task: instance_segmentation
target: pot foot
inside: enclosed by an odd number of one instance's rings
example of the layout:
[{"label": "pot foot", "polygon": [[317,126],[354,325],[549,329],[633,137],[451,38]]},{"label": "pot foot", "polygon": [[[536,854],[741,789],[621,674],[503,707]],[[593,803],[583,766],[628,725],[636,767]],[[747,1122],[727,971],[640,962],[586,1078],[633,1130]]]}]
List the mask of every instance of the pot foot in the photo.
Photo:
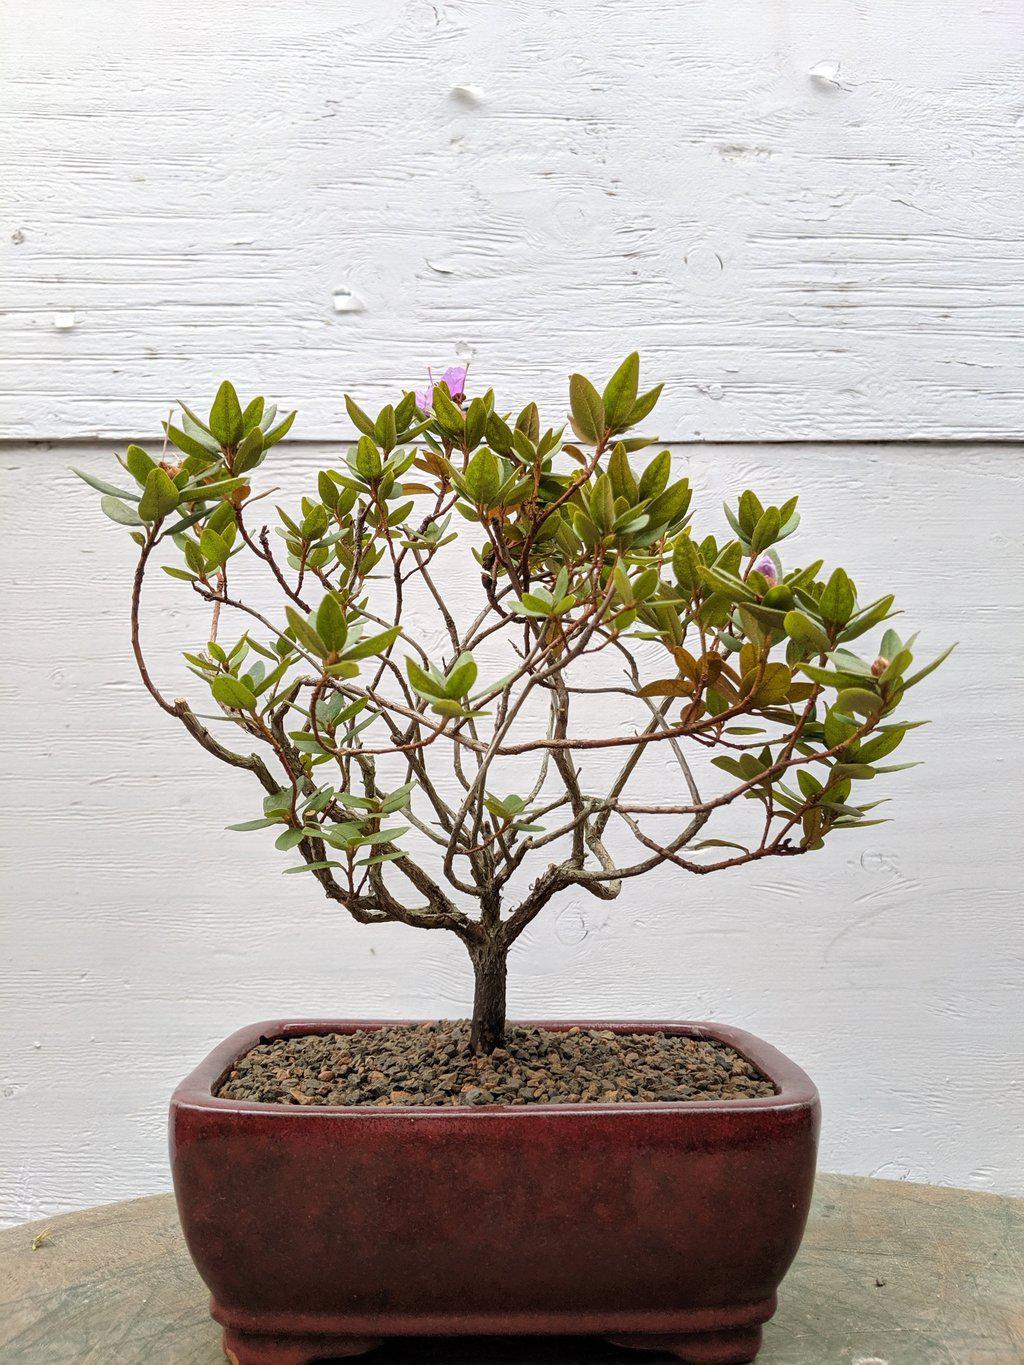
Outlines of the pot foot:
[{"label": "pot foot", "polygon": [[670,1354],[688,1365],[741,1365],[754,1361],[762,1341],[762,1329],[759,1324],[715,1331],[676,1335],[631,1335],[608,1338],[613,1344],[639,1350],[658,1351]]},{"label": "pot foot", "polygon": [[231,1365],[309,1365],[313,1362],[360,1356],[380,1345],[380,1339],[329,1335],[272,1335],[252,1334],[225,1328],[222,1341],[224,1354]]}]

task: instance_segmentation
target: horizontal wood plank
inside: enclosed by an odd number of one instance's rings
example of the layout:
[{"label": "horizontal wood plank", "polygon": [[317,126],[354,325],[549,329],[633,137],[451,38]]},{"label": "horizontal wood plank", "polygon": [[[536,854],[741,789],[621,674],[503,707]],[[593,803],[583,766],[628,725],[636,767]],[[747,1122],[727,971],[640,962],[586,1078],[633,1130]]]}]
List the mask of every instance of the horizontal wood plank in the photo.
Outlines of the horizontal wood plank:
[{"label": "horizontal wood plank", "polygon": [[223,377],[300,407],[299,435],[327,439],[346,435],[342,389],[376,404],[462,352],[474,355],[474,381],[498,387],[509,406],[535,395],[557,416],[572,368],[603,377],[630,348],[641,348],[650,380],[667,383],[657,427],[663,439],[1014,437],[1024,429],[1021,89],[1024,45],[1016,0],[899,3],[735,0],[567,0],[507,5],[467,0],[284,5],[238,0],[139,0],[129,22],[109,0],[7,0],[0,121],[0,176],[10,192],[1,247],[0,436],[127,435],[154,430],[172,398],[202,401]]}]

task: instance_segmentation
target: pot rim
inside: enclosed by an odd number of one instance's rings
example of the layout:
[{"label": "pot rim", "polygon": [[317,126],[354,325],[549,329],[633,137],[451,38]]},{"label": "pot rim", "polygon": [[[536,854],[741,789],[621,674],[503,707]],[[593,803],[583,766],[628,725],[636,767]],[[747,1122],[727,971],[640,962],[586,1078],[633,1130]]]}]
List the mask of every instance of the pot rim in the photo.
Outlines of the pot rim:
[{"label": "pot rim", "polygon": [[520,1105],[293,1105],[261,1101],[246,1101],[217,1096],[212,1091],[236,1062],[259,1042],[311,1034],[344,1033],[437,1021],[401,1019],[284,1019],[263,1020],[240,1028],[216,1046],[178,1086],[172,1096],[171,1107],[213,1111],[221,1115],[261,1115],[272,1121],[281,1117],[314,1121],[347,1116],[371,1121],[393,1119],[435,1121],[459,1119],[528,1121],[556,1115],[629,1116],[723,1114],[765,1111],[780,1112],[817,1107],[819,1099],[815,1085],[802,1069],[768,1042],[744,1030],[712,1021],[584,1020],[509,1020],[511,1024],[564,1032],[572,1028],[603,1029],[622,1034],[661,1032],[720,1042],[734,1049],[776,1086],[776,1095],[724,1100],[535,1103]]}]

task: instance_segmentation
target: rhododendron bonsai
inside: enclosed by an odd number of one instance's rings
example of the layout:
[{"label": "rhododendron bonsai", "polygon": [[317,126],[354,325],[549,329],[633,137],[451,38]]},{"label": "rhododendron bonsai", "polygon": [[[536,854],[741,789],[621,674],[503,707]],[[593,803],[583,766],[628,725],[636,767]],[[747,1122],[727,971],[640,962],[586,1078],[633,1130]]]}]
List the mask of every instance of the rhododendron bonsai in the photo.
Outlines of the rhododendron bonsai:
[{"label": "rhododendron bonsai", "polygon": [[[914,638],[887,626],[895,601],[887,591],[862,602],[849,572],[796,549],[797,496],[744,491],[715,532],[696,520],[691,485],[643,432],[662,386],[640,391],[638,355],[629,355],[601,391],[579,373],[569,379],[567,422],[546,426],[533,402],[511,409],[490,390],[468,397],[465,366],[371,414],[346,397],[358,441],[320,474],[300,502],[269,517],[260,484],[296,414],[282,418],[258,396],[244,405],[225,381],[205,419],[184,405],[167,425],[163,452],[129,445],[111,482],[83,473],[110,519],[127,529],[139,548],[131,595],[131,643],[143,682],[158,705],[215,759],[252,774],[263,800],[232,829],[271,831],[282,854],[361,924],[395,923],[456,935],[473,961],[472,1050],[489,1054],[505,1036],[507,954],[536,916],[565,892],[615,901],[635,879],[667,869],[702,876],[769,858],[796,858],[876,821],[873,781],[909,765],[889,761],[916,721],[901,718],[904,696],[945,657],[914,668]],[[148,668],[139,628],[145,578],[155,566],[173,577],[196,610],[195,646],[184,656],[201,700],[175,699]],[[881,639],[865,651],[860,643],[879,628]]]}]

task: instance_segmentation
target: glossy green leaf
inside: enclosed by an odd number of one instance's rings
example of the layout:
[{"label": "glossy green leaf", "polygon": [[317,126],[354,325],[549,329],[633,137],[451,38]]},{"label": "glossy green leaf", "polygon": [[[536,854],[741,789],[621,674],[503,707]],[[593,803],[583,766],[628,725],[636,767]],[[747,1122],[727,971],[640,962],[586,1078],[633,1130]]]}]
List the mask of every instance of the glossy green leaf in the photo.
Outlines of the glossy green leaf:
[{"label": "glossy green leaf", "polygon": [[95,490],[110,497],[120,499],[126,499],[137,502],[140,495],[137,491],[124,490],[101,479],[91,474],[73,467],[72,472],[89,486]]},{"label": "glossy green leaf", "polygon": [[102,497],[100,504],[102,511],[113,521],[124,526],[140,526],[144,524],[143,519],[135,509],[129,506],[117,497],[108,494]]},{"label": "glossy green leaf", "polygon": [[226,675],[220,675],[213,680],[211,687],[214,698],[223,705],[232,709],[251,711],[255,708],[256,700],[254,693],[239,679]]},{"label": "glossy green leaf", "polygon": [[318,632],[308,619],[292,606],[288,604],[285,609],[291,632],[298,643],[305,649],[321,658],[325,657],[330,651]]},{"label": "glossy green leaf", "polygon": [[478,674],[478,667],[471,654],[463,653],[455,662],[447,675],[444,692],[446,696],[455,699],[462,698],[472,689]]},{"label": "glossy green leaf", "polygon": [[842,568],[836,568],[831,576],[823,592],[819,602],[820,613],[826,624],[844,626],[850,619],[854,611],[855,597],[853,586],[848,576]]},{"label": "glossy green leaf", "polygon": [[579,373],[570,376],[569,387],[570,408],[575,430],[581,439],[595,445],[604,437],[606,420],[603,400],[589,380]]},{"label": "glossy green leaf", "polygon": [[178,505],[179,493],[166,471],[161,466],[153,466],[148,474],[138,508],[140,517],[146,522],[159,522]]},{"label": "glossy green leaf", "polygon": [[609,426],[615,429],[622,428],[629,424],[631,414],[636,403],[639,375],[640,358],[638,352],[633,352],[622,363],[611,377],[603,392],[603,401],[605,420]]},{"label": "glossy green leaf", "polygon": [[852,687],[841,690],[836,699],[836,707],[845,714],[859,714],[869,718],[881,710],[884,704],[883,699],[875,693],[863,688]]},{"label": "glossy green leaf", "polygon": [[329,651],[339,653],[343,650],[348,634],[348,629],[343,607],[335,594],[329,593],[323,597],[317,612],[315,631]]},{"label": "glossy green leaf", "polygon": [[222,446],[234,446],[241,438],[243,434],[242,413],[236,391],[231,383],[225,380],[219,388],[209,415],[209,426],[212,433]]}]

